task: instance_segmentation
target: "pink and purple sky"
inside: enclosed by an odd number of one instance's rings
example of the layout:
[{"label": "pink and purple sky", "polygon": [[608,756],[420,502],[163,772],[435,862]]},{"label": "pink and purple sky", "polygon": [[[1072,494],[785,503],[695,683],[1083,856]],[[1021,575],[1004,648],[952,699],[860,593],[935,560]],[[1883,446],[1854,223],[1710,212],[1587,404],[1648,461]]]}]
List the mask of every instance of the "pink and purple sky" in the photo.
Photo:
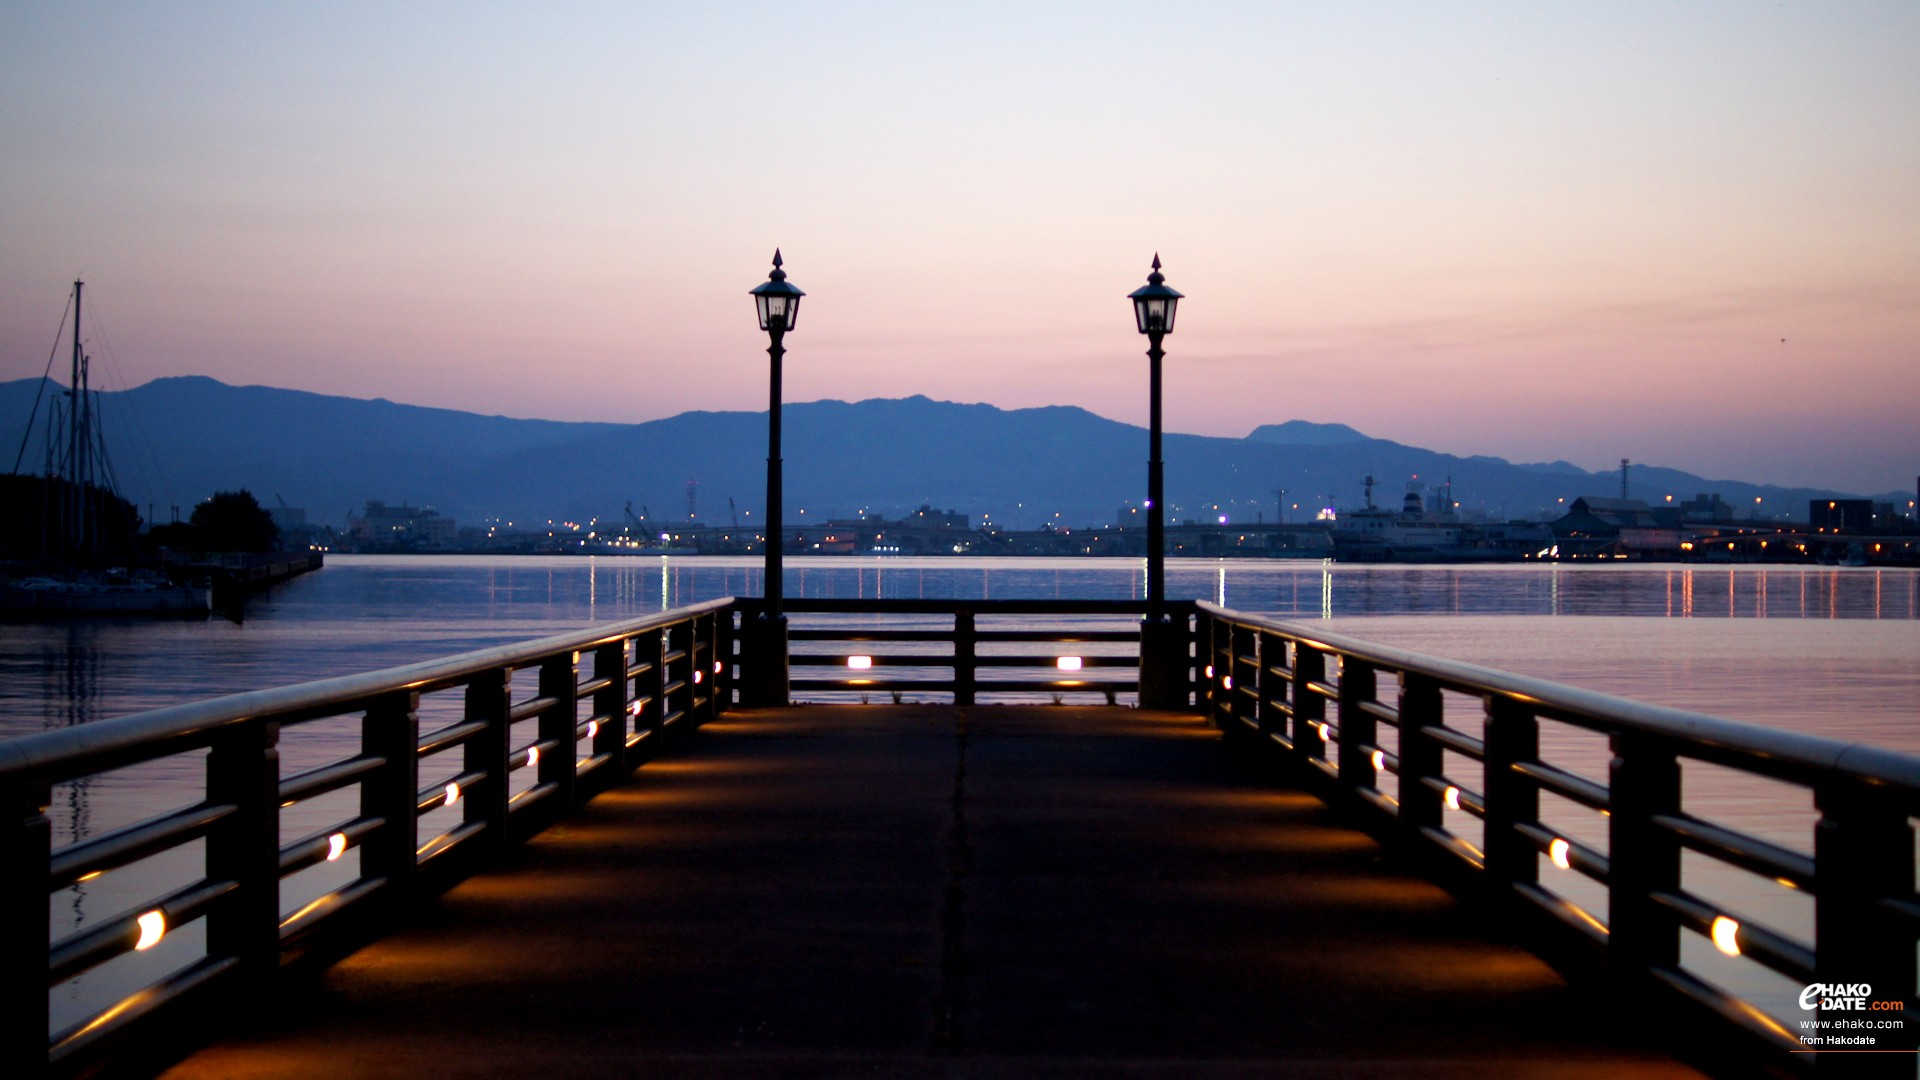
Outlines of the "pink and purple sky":
[{"label": "pink and purple sky", "polygon": [[692,409],[765,409],[765,346],[747,298],[777,244],[807,297],[787,361],[787,401],[925,395],[1010,407],[1064,403],[1144,424],[1146,365],[1126,301],[1156,250],[1187,299],[1168,347],[1168,429],[1227,436],[1290,418],[1346,422],[1370,434],[1447,451],[1613,468],[1621,457],[1715,476],[1872,492],[1911,490],[1920,458],[1920,14],[1914,2],[1612,3],[599,4],[11,3],[0,9],[0,378],[39,376],[72,278],[86,277],[96,370],[117,387],[183,374],[519,416],[637,422]]}]

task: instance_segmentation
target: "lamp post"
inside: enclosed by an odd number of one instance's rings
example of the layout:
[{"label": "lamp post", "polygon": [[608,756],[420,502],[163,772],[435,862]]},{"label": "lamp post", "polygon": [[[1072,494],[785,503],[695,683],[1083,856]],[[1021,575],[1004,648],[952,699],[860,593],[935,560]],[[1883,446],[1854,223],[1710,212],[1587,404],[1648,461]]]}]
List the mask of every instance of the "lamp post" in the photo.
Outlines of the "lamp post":
[{"label": "lamp post", "polygon": [[781,427],[783,336],[796,327],[799,302],[804,293],[786,280],[779,249],[775,250],[769,279],[752,290],[760,328],[769,334],[770,378],[769,439],[766,488],[764,597],[765,608],[755,625],[744,628],[746,663],[741,686],[744,705],[763,707],[789,704],[789,658],[786,620],[782,610],[783,590],[782,545],[783,541]]},{"label": "lamp post", "polygon": [[1156,252],[1147,284],[1128,295],[1134,306],[1138,331],[1148,337],[1150,368],[1150,439],[1148,473],[1147,601],[1149,610],[1141,628],[1140,704],[1150,708],[1185,708],[1188,690],[1185,627],[1168,620],[1165,609],[1164,556],[1164,506],[1162,440],[1162,341],[1173,329],[1180,292],[1165,285],[1159,257]]}]

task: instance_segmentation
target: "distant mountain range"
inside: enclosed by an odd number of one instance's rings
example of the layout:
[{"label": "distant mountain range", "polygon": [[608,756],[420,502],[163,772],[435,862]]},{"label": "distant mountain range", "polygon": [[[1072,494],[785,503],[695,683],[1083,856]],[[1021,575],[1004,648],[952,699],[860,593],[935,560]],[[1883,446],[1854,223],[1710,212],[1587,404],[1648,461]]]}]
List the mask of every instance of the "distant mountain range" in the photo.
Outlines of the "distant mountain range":
[{"label": "distant mountain range", "polygon": [[[698,411],[634,425],[526,420],[181,377],[102,396],[101,417],[122,492],[158,521],[220,490],[248,488],[269,508],[279,499],[306,510],[310,521],[339,525],[368,500],[431,506],[461,522],[620,519],[626,502],[658,521],[689,519],[689,482],[694,483],[693,517],[715,524],[729,521],[729,501],[759,519],[764,498],[766,414]],[[783,412],[786,501],[789,520],[872,512],[895,516],[926,503],[1025,529],[1053,521],[1078,526],[1112,522],[1124,504],[1144,497],[1147,430],[1065,406],[1009,410],[916,397],[850,403],[832,400],[787,405]],[[1244,439],[1168,434],[1165,447],[1168,501],[1173,518],[1275,519],[1278,488],[1287,489],[1288,520],[1302,521],[1327,504],[1352,510],[1362,505],[1362,477],[1378,476],[1377,502],[1397,506],[1408,482],[1436,487],[1450,479],[1462,508],[1505,518],[1542,516],[1581,495],[1619,495],[1619,474],[1588,472],[1566,462],[1521,465],[1486,456],[1461,457],[1371,437],[1344,425],[1291,421],[1259,427]],[[1713,491],[1744,512],[1762,497],[1766,512],[1804,518],[1808,499],[1846,496],[1843,492],[1704,479],[1677,470],[1634,465],[1631,493],[1655,502]],[[38,472],[44,463],[44,402],[33,433],[25,430],[41,381],[0,382],[0,447],[26,447],[22,471]]]}]

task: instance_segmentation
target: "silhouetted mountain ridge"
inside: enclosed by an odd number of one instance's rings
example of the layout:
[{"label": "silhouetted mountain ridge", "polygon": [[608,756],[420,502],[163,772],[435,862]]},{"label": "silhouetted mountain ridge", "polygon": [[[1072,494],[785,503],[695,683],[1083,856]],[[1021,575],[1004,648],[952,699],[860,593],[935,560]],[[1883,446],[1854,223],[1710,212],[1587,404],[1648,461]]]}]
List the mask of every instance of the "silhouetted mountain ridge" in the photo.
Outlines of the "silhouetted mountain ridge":
[{"label": "silhouetted mountain ridge", "polygon": [[[247,487],[270,507],[280,498],[307,509],[310,520],[338,524],[370,499],[428,505],[471,525],[487,517],[516,521],[618,519],[627,499],[659,522],[688,519],[688,481],[697,482],[694,516],[710,522],[728,521],[728,499],[757,518],[764,500],[766,422],[764,412],[695,411],[637,424],[581,423],[512,418],[258,386],[235,387],[204,377],[176,377],[101,396],[101,414],[123,493],[159,521],[218,490]],[[1025,529],[1053,521],[1078,526],[1112,521],[1122,505],[1143,498],[1147,431],[1070,405],[1012,409],[916,397],[786,405],[784,459],[789,519],[845,516],[863,510],[894,516],[926,503]],[[1261,426],[1244,439],[1168,434],[1165,449],[1169,503],[1174,518],[1273,519],[1284,487],[1290,520],[1301,521],[1323,506],[1358,507],[1363,475],[1380,477],[1376,501],[1395,506],[1409,477],[1436,486],[1450,477],[1462,506],[1504,518],[1545,514],[1579,495],[1618,495],[1618,473],[1591,473],[1565,462],[1518,465],[1483,455],[1459,457],[1372,437],[1344,425],[1295,421]],[[1636,465],[1633,490],[1654,499],[1712,491],[1745,509],[1760,495],[1769,509],[1804,514],[1806,499],[1845,493],[1706,480],[1675,470]],[[39,381],[0,382],[0,444],[18,448]],[[44,455],[36,429],[22,469],[38,471]]]}]

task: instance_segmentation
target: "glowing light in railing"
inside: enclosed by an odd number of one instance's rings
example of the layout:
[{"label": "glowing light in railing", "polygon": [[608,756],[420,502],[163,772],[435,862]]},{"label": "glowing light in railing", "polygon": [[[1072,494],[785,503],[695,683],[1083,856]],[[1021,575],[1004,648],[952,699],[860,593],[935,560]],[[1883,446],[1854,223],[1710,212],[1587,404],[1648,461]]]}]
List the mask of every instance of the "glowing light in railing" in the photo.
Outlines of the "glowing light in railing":
[{"label": "glowing light in railing", "polygon": [[1461,809],[1460,790],[1455,786],[1450,785],[1445,790],[1443,796],[1443,803],[1447,809],[1457,811]]},{"label": "glowing light in railing", "polygon": [[597,736],[600,724],[598,720],[596,719],[589,722],[586,733],[586,738],[591,740]]},{"label": "glowing light in railing", "polygon": [[457,782],[449,782],[446,786],[444,794],[444,805],[448,807],[455,805],[460,797],[460,788]]},{"label": "glowing light in railing", "polygon": [[1083,669],[1083,659],[1078,656],[1062,656],[1057,658],[1056,663],[1057,669],[1063,671],[1079,671]]},{"label": "glowing light in railing", "polygon": [[1332,738],[1330,726],[1324,723],[1316,724],[1320,739],[1324,743],[1330,743]]},{"label": "glowing light in railing", "polygon": [[847,658],[847,668],[855,670],[864,670],[871,669],[873,665],[872,657],[864,655],[852,655]]},{"label": "glowing light in railing", "polygon": [[700,669],[695,669],[692,673],[692,682],[696,685],[701,684],[705,675]]},{"label": "glowing light in railing", "polygon": [[1211,679],[1214,675],[1214,666],[1210,664],[1205,666],[1204,671],[1204,677]]},{"label": "glowing light in railing", "polygon": [[159,910],[152,910],[139,916],[136,922],[140,932],[134,947],[136,951],[144,951],[157,945],[165,935],[167,928],[165,914]]},{"label": "glowing light in railing", "polygon": [[1738,939],[1740,924],[1735,920],[1726,916],[1716,916],[1711,925],[1711,937],[1716,949],[1725,955],[1732,957],[1741,956],[1741,951]]},{"label": "glowing light in railing", "polygon": [[642,714],[644,702],[641,700],[634,700],[629,705],[628,710],[631,716],[637,717]]},{"label": "glowing light in railing", "polygon": [[538,746],[528,746],[526,753],[526,758],[525,765],[530,768],[537,766],[540,754]]},{"label": "glowing light in railing", "polygon": [[344,833],[335,833],[328,837],[328,852],[326,857],[327,861],[332,862],[338,861],[347,849],[348,845],[348,839]]},{"label": "glowing light in railing", "polygon": [[719,661],[715,661],[712,666],[712,672],[716,675],[721,674],[723,670],[723,663]]},{"label": "glowing light in railing", "polygon": [[1228,675],[1222,677],[1222,685],[1224,690],[1231,690],[1233,686],[1232,676]]},{"label": "glowing light in railing", "polygon": [[1571,869],[1570,856],[1571,846],[1565,838],[1554,838],[1549,845],[1549,856],[1554,865],[1563,870]]},{"label": "glowing light in railing", "polygon": [[1373,769],[1377,772],[1385,770],[1385,760],[1384,751],[1376,749],[1371,753],[1371,761]]}]

